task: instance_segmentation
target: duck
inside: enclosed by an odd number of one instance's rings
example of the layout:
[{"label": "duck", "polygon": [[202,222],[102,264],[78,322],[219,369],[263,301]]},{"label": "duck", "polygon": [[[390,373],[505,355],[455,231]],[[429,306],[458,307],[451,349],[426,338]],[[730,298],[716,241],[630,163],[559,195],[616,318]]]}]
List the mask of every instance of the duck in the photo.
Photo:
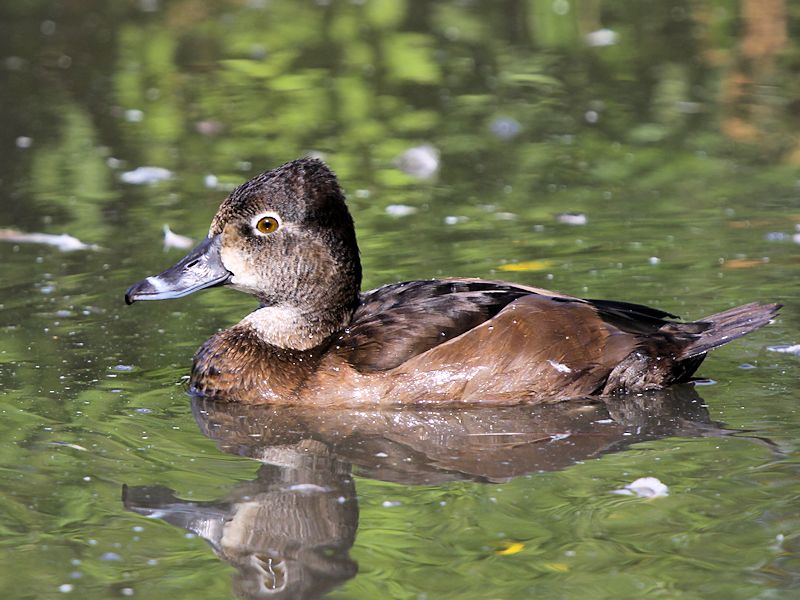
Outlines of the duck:
[{"label": "duck", "polygon": [[321,160],[306,156],[263,173],[235,188],[219,206],[204,240],[171,268],[133,284],[125,294],[125,303],[176,298],[221,285],[254,296],[260,305],[240,322],[211,336],[194,355],[189,383],[190,395],[224,402],[354,408],[380,405],[539,404],[640,392],[689,381],[709,351],[772,322],[780,304],[752,302],[690,322],[679,322],[673,313],[625,301],[586,299],[510,282],[469,278],[418,280],[393,283],[362,292],[362,271],[354,223],[335,173]]}]

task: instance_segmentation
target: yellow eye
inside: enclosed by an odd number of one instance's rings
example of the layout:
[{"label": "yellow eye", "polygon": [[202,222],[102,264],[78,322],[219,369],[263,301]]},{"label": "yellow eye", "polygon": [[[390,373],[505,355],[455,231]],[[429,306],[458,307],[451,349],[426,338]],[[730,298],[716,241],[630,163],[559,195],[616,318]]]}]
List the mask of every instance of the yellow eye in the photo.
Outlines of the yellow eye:
[{"label": "yellow eye", "polygon": [[273,217],[267,216],[260,219],[257,223],[256,228],[262,233],[271,233],[275,231],[279,228],[279,221]]}]

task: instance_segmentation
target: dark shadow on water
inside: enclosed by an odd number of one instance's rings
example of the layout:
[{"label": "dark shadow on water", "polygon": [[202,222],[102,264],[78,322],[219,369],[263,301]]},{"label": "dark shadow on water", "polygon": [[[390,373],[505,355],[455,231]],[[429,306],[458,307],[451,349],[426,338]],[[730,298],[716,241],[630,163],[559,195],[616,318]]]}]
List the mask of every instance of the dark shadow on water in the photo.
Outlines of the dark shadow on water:
[{"label": "dark shadow on water", "polygon": [[264,462],[255,481],[237,484],[225,498],[212,502],[193,502],[177,498],[170,489],[159,486],[123,487],[123,501],[126,509],[168,522],[205,538],[218,556],[238,569],[234,579],[234,593],[243,598],[317,598],[355,576],[358,567],[349,557],[358,525],[358,507],[352,471],[363,477],[412,485],[440,484],[452,481],[504,482],[527,473],[555,471],[608,452],[620,451],[634,443],[667,437],[725,436],[734,433],[712,422],[703,402],[691,385],[588,403],[564,403],[550,406],[466,407],[434,410],[413,408],[335,411],[331,409],[252,407],[193,399],[193,412],[201,431],[223,451]]}]

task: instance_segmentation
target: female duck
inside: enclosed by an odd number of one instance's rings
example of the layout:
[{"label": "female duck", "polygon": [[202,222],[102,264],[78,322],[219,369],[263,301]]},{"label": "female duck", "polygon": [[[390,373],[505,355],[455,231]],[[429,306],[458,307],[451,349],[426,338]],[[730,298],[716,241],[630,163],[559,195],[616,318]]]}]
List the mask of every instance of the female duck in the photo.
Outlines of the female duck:
[{"label": "female duck", "polygon": [[541,289],[502,282],[468,279],[410,281],[360,293],[361,269],[353,222],[334,174],[319,159],[302,158],[260,175],[237,188],[220,206],[205,240],[172,268],[136,283],[127,291],[126,302],[180,297],[208,287],[226,285],[256,296],[261,306],[236,325],[209,338],[195,355],[191,378],[192,393],[225,401],[351,406],[360,404],[470,402],[495,403],[542,402],[655,388],[689,380],[709,350],[767,324],[780,306],[775,304],[748,304],[688,324],[665,320],[673,315],[653,308],[622,302],[580,299]]}]

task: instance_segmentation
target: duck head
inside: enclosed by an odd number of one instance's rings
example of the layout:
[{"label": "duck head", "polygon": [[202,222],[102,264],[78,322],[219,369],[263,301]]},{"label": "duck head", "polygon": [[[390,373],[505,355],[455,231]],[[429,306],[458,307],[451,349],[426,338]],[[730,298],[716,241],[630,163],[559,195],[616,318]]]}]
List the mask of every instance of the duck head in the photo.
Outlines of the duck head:
[{"label": "duck head", "polygon": [[235,189],[223,202],[212,221],[207,238],[176,264],[160,274],[148,277],[130,287],[125,296],[126,302],[178,298],[205,288],[224,285],[255,296],[263,308],[270,307],[270,318],[301,322],[315,330],[307,339],[318,340],[347,325],[358,303],[361,271],[353,222],[334,174],[321,160],[304,157],[262,174]]}]

